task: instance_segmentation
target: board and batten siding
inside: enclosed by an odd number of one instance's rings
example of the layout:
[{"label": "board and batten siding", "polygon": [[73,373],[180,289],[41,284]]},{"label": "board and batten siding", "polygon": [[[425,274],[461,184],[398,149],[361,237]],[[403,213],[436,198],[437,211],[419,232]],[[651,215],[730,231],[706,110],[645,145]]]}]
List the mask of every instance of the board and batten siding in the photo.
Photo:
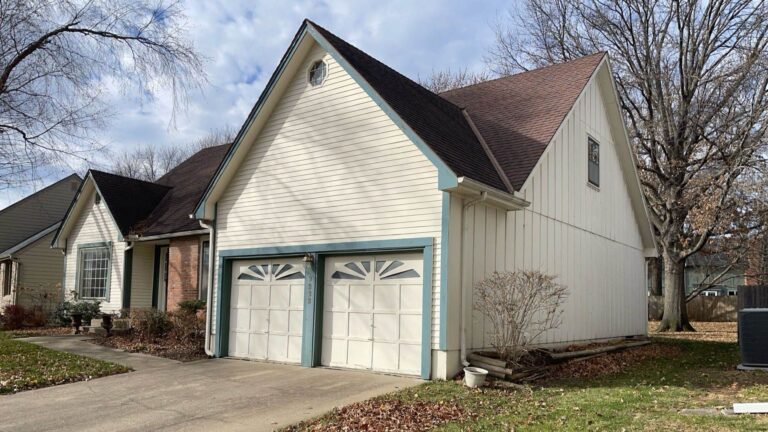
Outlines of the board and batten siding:
[{"label": "board and batten siding", "polygon": [[[441,211],[442,193],[437,189],[437,169],[385,113],[331,56],[315,45],[310,51],[274,109],[218,203],[216,250],[343,242],[425,237],[434,238],[432,343],[438,340]],[[322,58],[328,66],[327,78],[321,86],[314,88],[307,83],[307,72],[312,62]]]},{"label": "board and batten siding", "polygon": [[109,294],[108,301],[102,299],[101,308],[102,312],[118,312],[122,307],[122,286],[123,264],[125,243],[119,240],[119,232],[103,200],[98,205],[94,201],[94,193],[92,189],[85,198],[86,204],[79,216],[68,236],[65,260],[66,272],[64,293],[66,299],[72,300],[71,291],[76,289],[77,284],[78,252],[78,245],[103,242],[112,242],[110,262],[111,267],[110,272]]},{"label": "board and batten siding", "polygon": [[[556,276],[569,290],[560,327],[543,335],[539,343],[560,343],[641,334],[646,332],[645,262],[638,223],[632,209],[627,187],[621,171],[600,89],[593,78],[584,91],[520,191],[520,195],[532,204],[525,210],[508,212],[483,205],[468,206],[463,213],[462,260],[462,284],[464,288],[465,313],[472,316],[467,321],[467,334],[471,349],[489,348],[488,333],[490,329],[481,314],[473,309],[472,286],[494,271],[523,269],[540,271]],[[587,145],[589,135],[600,143],[600,190],[587,185]]]}]

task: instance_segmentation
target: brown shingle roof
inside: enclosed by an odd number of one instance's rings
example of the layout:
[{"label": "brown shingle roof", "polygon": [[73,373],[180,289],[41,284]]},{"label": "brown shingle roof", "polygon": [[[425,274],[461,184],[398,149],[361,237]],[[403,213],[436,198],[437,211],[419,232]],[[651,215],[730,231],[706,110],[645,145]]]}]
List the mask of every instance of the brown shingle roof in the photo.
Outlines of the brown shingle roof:
[{"label": "brown shingle roof", "polygon": [[441,93],[442,97],[458,106],[465,108],[505,173],[516,190],[521,188],[558,128],[574,104],[577,98],[606,54],[598,53],[565,63],[550,66]]},{"label": "brown shingle roof", "polygon": [[135,223],[147,217],[170,189],[166,186],[91,169],[90,173],[101,195],[117,225],[123,235],[128,234]]},{"label": "brown shingle roof", "polygon": [[202,149],[157,180],[157,184],[171,187],[170,191],[163,198],[145,220],[134,227],[134,231],[144,236],[155,235],[202,229],[197,220],[188,218],[190,214],[194,213],[195,207],[224,156],[231,145],[229,144]]}]

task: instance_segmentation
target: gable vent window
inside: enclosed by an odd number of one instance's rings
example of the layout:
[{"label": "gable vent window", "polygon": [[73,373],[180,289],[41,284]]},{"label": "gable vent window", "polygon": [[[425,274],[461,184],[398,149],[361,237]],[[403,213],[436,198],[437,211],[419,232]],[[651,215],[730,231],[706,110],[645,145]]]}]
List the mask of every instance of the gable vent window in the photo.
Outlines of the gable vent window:
[{"label": "gable vent window", "polygon": [[94,198],[94,202],[96,205],[100,204],[101,200],[101,197],[99,193],[96,193]]},{"label": "gable vent window", "polygon": [[309,80],[310,84],[314,87],[321,85],[324,81],[326,77],[327,73],[327,67],[324,61],[320,60],[312,64],[309,73]]},{"label": "gable vent window", "polygon": [[599,143],[590,137],[588,139],[588,180],[590,184],[594,186],[599,187],[600,182],[599,159]]}]

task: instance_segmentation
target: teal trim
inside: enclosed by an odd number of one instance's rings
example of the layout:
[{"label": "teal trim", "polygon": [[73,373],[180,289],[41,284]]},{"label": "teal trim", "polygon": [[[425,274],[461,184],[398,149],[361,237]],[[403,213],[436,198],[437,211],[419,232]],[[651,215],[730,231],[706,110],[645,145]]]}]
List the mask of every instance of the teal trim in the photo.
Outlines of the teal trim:
[{"label": "teal trim", "polygon": [[305,285],[302,334],[302,349],[301,362],[302,366],[307,367],[315,366],[314,362],[315,342],[316,340],[315,335],[317,327],[315,323],[318,317],[322,312],[317,310],[317,305],[322,304],[322,300],[317,297],[318,293],[317,285],[318,280],[322,278],[322,274],[317,272],[318,264],[318,255],[313,253],[313,263],[305,263]]},{"label": "teal trim", "polygon": [[153,275],[152,290],[152,308],[157,308],[158,306],[157,302],[159,290],[159,284],[158,280],[160,264],[160,250],[164,245],[156,245],[154,249]]},{"label": "teal trim", "polygon": [[306,253],[314,254],[314,265],[307,267],[305,282],[305,301],[302,344],[302,366],[311,367],[319,364],[322,350],[322,315],[324,269],[326,256],[342,254],[358,254],[400,250],[422,250],[424,265],[423,269],[422,352],[422,366],[421,377],[428,380],[431,375],[431,318],[433,275],[433,238],[412,238],[403,239],[299,245],[223,250],[219,251],[216,317],[215,356],[220,357],[228,355],[229,345],[229,311],[231,296],[231,282],[232,264],[233,260],[274,257],[280,255],[302,255]]},{"label": "teal trim", "polygon": [[419,238],[350,242],[315,244],[267,247],[225,250],[219,251],[219,256],[226,258],[236,257],[241,258],[254,258],[278,255],[301,255],[305,253],[362,252],[370,251],[395,250],[413,248],[421,248],[433,245],[433,238]]},{"label": "teal trim", "polygon": [[423,277],[422,320],[422,355],[421,378],[428,380],[431,378],[431,363],[432,359],[431,352],[431,336],[432,310],[431,306],[433,279],[433,245],[424,247],[423,258]]},{"label": "teal trim", "polygon": [[228,166],[234,154],[242,143],[243,138],[258,115],[261,111],[265,102],[272,93],[276,84],[279,80],[297,48],[306,34],[306,21],[298,31],[290,45],[264,89],[234,141],[207,187],[205,191],[194,210],[194,215],[196,219],[204,219],[204,210],[206,202],[213,188],[219,180],[224,171]]},{"label": "teal trim", "polygon": [[[106,302],[110,302],[111,277],[111,273],[114,262],[112,253],[113,251],[111,240],[106,242],[95,242],[78,244],[76,250],[77,250],[75,284],[75,290],[79,299],[90,300],[97,300]],[[82,296],[80,284],[81,266],[81,254],[83,249],[94,248],[99,248],[104,247],[108,248],[109,263],[107,269],[105,293],[105,297],[86,297]]]},{"label": "teal trim", "polygon": [[61,300],[62,302],[66,300],[66,289],[67,267],[67,255],[72,251],[68,251],[65,243],[65,247],[63,250],[64,254],[63,265],[63,273],[61,285]]},{"label": "teal trim", "polygon": [[389,117],[405,134],[430,161],[438,169],[438,185],[440,189],[457,185],[458,183],[457,176],[445,163],[423,140],[386,102],[346,59],[318,32],[310,25],[307,30],[320,46],[333,57],[368,95]]},{"label": "teal trim", "polygon": [[449,252],[450,202],[451,197],[449,192],[443,192],[442,203],[441,237],[440,248],[440,306],[439,329],[439,350],[447,350],[447,330],[448,298],[448,284]]},{"label": "teal trim", "polygon": [[132,277],[132,269],[133,253],[133,249],[129,249],[124,251],[124,262],[123,266],[124,270],[123,277],[122,308],[126,309],[130,308]]}]

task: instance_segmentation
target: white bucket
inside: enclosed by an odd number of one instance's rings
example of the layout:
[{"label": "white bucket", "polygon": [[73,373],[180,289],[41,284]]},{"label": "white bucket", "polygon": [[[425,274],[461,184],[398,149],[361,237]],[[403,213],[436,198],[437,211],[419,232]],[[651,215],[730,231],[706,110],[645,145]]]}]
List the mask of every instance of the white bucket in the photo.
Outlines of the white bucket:
[{"label": "white bucket", "polygon": [[477,388],[482,386],[485,382],[488,371],[484,369],[476,367],[464,367],[465,379],[465,385],[471,388]]}]

